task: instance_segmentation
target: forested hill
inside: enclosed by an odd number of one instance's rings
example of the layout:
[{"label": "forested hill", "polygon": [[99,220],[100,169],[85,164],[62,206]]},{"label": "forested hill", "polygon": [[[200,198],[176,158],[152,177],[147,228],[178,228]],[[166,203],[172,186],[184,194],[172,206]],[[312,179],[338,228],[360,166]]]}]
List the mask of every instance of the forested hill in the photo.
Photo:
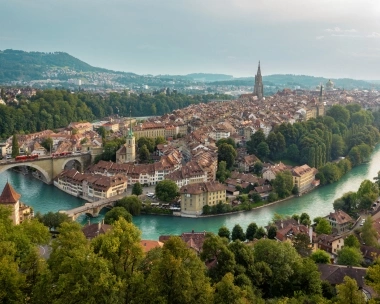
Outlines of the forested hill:
[{"label": "forested hill", "polygon": [[28,100],[21,95],[19,104],[5,105],[0,104],[0,138],[7,138],[13,133],[31,133],[48,129],[55,129],[67,126],[70,122],[79,121],[91,121],[95,119],[100,119],[109,115],[119,114],[121,116],[128,116],[131,110],[134,116],[150,116],[161,115],[172,112],[174,110],[186,107],[192,104],[205,103],[214,100],[220,100],[231,99],[231,96],[219,94],[197,95],[184,95],[179,93],[159,94],[155,95],[143,94],[112,93],[106,96],[101,95],[88,92],[80,92],[72,93],[66,90],[52,90],[48,90],[40,91]]},{"label": "forested hill", "polygon": [[64,52],[42,53],[44,52],[28,52],[8,49],[0,52],[0,82],[5,82],[19,80],[25,81],[43,79],[47,77],[46,72],[55,68],[67,69],[84,72],[107,72],[108,70],[100,68],[94,67]]}]

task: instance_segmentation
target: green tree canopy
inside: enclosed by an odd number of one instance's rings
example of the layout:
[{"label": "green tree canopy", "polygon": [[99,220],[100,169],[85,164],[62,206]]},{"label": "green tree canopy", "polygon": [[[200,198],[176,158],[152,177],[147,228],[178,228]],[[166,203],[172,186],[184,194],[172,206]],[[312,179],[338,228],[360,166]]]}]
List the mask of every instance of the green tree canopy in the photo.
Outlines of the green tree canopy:
[{"label": "green tree canopy", "polygon": [[339,304],[365,304],[366,302],[363,292],[359,289],[356,280],[351,278],[347,276],[344,277],[344,281],[343,283],[336,286],[337,294],[337,299],[336,303]]},{"label": "green tree canopy", "polygon": [[254,222],[253,222],[249,224],[246,230],[246,238],[250,241],[252,241],[255,235],[258,228],[257,224]]},{"label": "green tree canopy", "polygon": [[337,258],[338,264],[342,265],[359,266],[360,266],[363,261],[363,257],[359,249],[355,247],[349,247],[345,246],[345,247],[338,251],[338,256]]},{"label": "green tree canopy", "polygon": [[17,136],[15,133],[12,138],[12,155],[11,153],[12,158],[14,158],[19,155],[19,148]]},{"label": "green tree canopy", "polygon": [[331,234],[332,230],[332,229],[329,223],[325,218],[321,218],[319,221],[319,222],[315,228],[315,232],[318,234]]},{"label": "green tree canopy", "polygon": [[285,171],[277,173],[275,178],[272,182],[272,184],[274,191],[278,194],[279,198],[284,198],[290,195],[292,191],[293,187],[293,179],[292,175],[290,171]]},{"label": "green tree canopy", "polygon": [[132,196],[128,196],[121,199],[115,203],[115,207],[122,207],[133,216],[138,215],[139,215],[141,211],[142,203],[140,199],[135,195],[130,195]]},{"label": "green tree canopy", "polygon": [[[254,134],[252,134],[250,139],[247,143],[247,150],[249,154],[253,154],[258,155],[258,149],[257,151],[258,146],[261,142],[265,142],[265,135],[261,128],[260,130],[259,128]],[[268,149],[269,151],[269,148]],[[269,152],[268,153],[269,155]]]},{"label": "green tree canopy", "polygon": [[361,232],[361,237],[364,243],[369,246],[378,246],[377,237],[377,232],[375,228],[373,226],[373,221],[371,216],[368,216],[362,227]]},{"label": "green tree canopy", "polygon": [[142,163],[149,163],[151,158],[150,157],[150,153],[146,145],[144,145],[140,148],[139,149],[139,161]]},{"label": "green tree canopy", "polygon": [[351,234],[345,238],[344,241],[344,246],[358,248],[360,247],[360,243],[356,236],[353,234]]},{"label": "green tree canopy", "polygon": [[230,145],[226,143],[222,143],[218,148],[218,162],[220,162],[225,161],[228,169],[232,168],[233,164],[234,164],[237,153],[233,146]]},{"label": "green tree canopy", "polygon": [[134,195],[138,196],[142,194],[143,192],[142,185],[138,182],[137,182],[133,185],[132,190],[132,195]]},{"label": "green tree canopy", "polygon": [[161,200],[166,202],[170,202],[174,200],[178,195],[178,191],[179,191],[178,187],[174,181],[170,180],[163,180],[156,184],[155,191],[157,197]]},{"label": "green tree canopy", "polygon": [[132,222],[132,215],[123,207],[114,207],[105,214],[104,220],[106,224],[112,224],[117,221],[121,218],[123,218],[128,222]]},{"label": "green tree canopy", "polygon": [[239,240],[244,241],[246,240],[246,236],[242,228],[239,224],[236,224],[233,228],[231,237],[232,241]]},{"label": "green tree canopy", "polygon": [[219,228],[218,235],[221,237],[223,237],[227,239],[228,240],[230,240],[231,235],[230,230],[225,226],[223,226]]},{"label": "green tree canopy", "polygon": [[325,251],[320,249],[318,249],[310,255],[310,257],[315,263],[320,264],[327,264],[331,263],[330,259],[330,255]]}]

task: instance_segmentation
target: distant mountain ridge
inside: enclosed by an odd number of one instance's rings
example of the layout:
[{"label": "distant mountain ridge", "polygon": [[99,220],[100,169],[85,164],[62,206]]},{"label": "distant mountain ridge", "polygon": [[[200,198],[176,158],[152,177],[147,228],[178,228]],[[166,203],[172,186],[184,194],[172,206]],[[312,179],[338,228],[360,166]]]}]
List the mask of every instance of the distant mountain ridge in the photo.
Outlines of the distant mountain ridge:
[{"label": "distant mountain ridge", "polygon": [[[165,85],[175,82],[180,81],[182,86],[187,84],[196,83],[205,83],[211,86],[253,86],[254,81],[254,77],[235,78],[231,75],[224,74],[202,73],[193,73],[185,75],[140,75],[132,73],[119,72],[92,66],[64,52],[52,52],[48,53],[38,52],[29,52],[8,49],[3,51],[0,50],[0,83],[9,83],[13,81],[28,81],[46,79],[51,77],[51,71],[59,69],[68,70],[72,70],[79,74],[92,72],[97,73],[113,73],[121,76],[117,80],[121,83],[127,84],[132,82],[136,83]],[[322,77],[317,77],[302,75],[278,74],[273,75],[263,76],[263,81],[265,86],[281,89],[285,87],[293,88],[298,87],[306,89],[310,89],[314,88],[321,83],[324,84],[330,79]],[[371,82],[367,81],[350,79],[331,79],[335,84],[336,87],[348,89],[358,88],[363,89],[380,88],[380,80]],[[58,73],[54,75],[55,79],[67,80],[71,75],[61,75]]]}]

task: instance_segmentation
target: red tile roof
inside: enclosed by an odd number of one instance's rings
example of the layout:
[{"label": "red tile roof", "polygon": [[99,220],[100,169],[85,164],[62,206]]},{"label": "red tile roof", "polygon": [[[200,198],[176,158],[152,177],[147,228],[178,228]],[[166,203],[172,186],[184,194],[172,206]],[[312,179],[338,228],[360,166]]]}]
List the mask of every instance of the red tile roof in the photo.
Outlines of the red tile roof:
[{"label": "red tile roof", "polygon": [[16,192],[11,185],[7,182],[0,197],[0,202],[1,204],[18,203],[16,202],[20,199],[21,195]]}]

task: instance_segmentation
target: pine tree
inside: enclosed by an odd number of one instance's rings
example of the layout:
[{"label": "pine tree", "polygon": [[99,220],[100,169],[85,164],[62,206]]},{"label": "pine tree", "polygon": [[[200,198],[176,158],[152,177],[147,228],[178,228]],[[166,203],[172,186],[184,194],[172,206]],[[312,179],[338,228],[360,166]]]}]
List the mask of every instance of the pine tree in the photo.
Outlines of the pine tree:
[{"label": "pine tree", "polygon": [[12,140],[12,158],[14,158],[19,155],[19,147],[17,138],[16,134],[14,134]]}]

